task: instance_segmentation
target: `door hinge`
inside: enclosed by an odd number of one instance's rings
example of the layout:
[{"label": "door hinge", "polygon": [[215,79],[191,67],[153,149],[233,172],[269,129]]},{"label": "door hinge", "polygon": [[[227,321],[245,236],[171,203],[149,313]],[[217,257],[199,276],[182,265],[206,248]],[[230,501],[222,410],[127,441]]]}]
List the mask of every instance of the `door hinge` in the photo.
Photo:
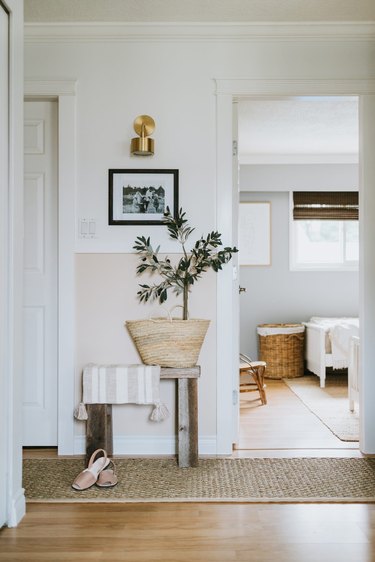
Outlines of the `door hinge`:
[{"label": "door hinge", "polygon": [[238,142],[237,140],[233,140],[232,143],[232,154],[233,156],[237,156],[238,154]]},{"label": "door hinge", "polygon": [[238,390],[233,390],[232,395],[232,403],[234,406],[238,404]]}]

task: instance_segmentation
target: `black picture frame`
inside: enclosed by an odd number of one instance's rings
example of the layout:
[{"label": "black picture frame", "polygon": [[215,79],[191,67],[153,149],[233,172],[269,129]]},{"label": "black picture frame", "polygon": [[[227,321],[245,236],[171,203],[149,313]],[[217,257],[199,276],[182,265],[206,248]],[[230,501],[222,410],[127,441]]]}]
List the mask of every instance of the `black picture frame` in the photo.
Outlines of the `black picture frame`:
[{"label": "black picture frame", "polygon": [[179,170],[175,169],[109,169],[109,215],[108,220],[110,225],[163,225],[163,215],[168,205],[173,216],[177,217],[178,209]]}]

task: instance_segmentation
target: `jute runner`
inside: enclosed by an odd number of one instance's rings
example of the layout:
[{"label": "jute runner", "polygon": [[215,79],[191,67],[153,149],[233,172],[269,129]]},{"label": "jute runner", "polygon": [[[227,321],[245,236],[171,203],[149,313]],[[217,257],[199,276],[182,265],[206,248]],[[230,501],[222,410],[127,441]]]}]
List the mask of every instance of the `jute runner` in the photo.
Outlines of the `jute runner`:
[{"label": "jute runner", "polygon": [[82,459],[28,459],[24,461],[24,483],[27,501],[32,502],[58,501],[67,502],[287,502],[375,502],[375,459],[349,458],[305,458],[201,459],[197,468],[179,469],[174,459],[121,459],[115,460],[119,483],[112,489],[101,489],[95,486],[85,491],[77,492],[70,487],[75,477],[84,467]]}]

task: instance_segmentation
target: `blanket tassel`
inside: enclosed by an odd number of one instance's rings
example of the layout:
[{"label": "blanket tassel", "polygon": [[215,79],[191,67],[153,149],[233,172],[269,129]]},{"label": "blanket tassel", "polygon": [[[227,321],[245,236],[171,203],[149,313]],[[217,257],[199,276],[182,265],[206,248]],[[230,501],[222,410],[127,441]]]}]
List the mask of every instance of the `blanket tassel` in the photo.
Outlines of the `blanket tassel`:
[{"label": "blanket tassel", "polygon": [[80,402],[78,406],[74,411],[74,415],[75,419],[79,420],[84,421],[88,419],[88,415],[86,407],[84,403],[82,402]]},{"label": "blanket tassel", "polygon": [[150,416],[150,420],[157,422],[163,421],[164,420],[168,418],[170,414],[165,404],[161,403],[162,402],[158,402],[154,404],[154,408]]}]

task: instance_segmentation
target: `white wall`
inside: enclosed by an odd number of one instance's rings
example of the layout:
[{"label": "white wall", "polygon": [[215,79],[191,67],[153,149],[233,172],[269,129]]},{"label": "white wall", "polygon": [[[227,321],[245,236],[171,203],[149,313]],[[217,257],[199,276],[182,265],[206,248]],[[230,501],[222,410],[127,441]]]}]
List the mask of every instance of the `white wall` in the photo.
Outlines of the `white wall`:
[{"label": "white wall", "polygon": [[[375,75],[375,45],[367,41],[354,41],[345,37],[338,41],[324,38],[324,28],[309,36],[309,28],[305,26],[301,40],[266,40],[267,33],[260,39],[254,38],[259,29],[202,27],[144,26],[67,26],[27,27],[26,58],[26,78],[77,79],[77,217],[94,217],[97,221],[97,238],[92,240],[76,238],[77,266],[77,311],[79,327],[87,326],[86,315],[88,309],[97,324],[109,326],[115,344],[112,350],[100,341],[108,336],[101,329],[88,331],[90,336],[84,341],[84,332],[77,339],[77,382],[82,361],[100,359],[98,350],[102,349],[101,357],[124,357],[121,346],[124,338],[122,323],[128,313],[142,318],[147,311],[131,299],[136,286],[132,257],[117,255],[130,252],[135,236],[143,232],[162,243],[162,249],[169,252],[175,248],[167,240],[161,227],[148,228],[107,226],[107,176],[109,168],[178,168],[180,172],[180,202],[197,228],[198,235],[214,228],[216,221],[216,118],[215,77],[306,78],[313,80],[347,77],[354,79]],[[216,342],[212,331],[202,355],[204,366],[199,392],[204,402],[200,410],[200,436],[209,439],[216,430],[216,398],[215,394]],[[148,113],[156,120],[155,143],[155,156],[149,160],[128,156],[134,118],[141,113]],[[215,325],[216,278],[210,277],[193,289],[198,303],[194,307],[194,315],[211,318]],[[103,298],[101,282],[109,289],[110,310],[116,311],[116,328],[104,305],[97,306],[99,297]],[[172,437],[171,426],[153,428],[153,435],[162,436],[168,427],[168,436]],[[129,428],[134,436],[147,428],[138,426],[138,421]],[[117,254],[107,265],[108,253]],[[89,295],[84,300],[85,287],[90,287]],[[108,275],[102,268],[108,265]],[[123,284],[117,282],[125,275]]]},{"label": "white wall", "polygon": [[293,0],[266,0],[238,0],[234,3],[230,0],[215,0],[214,19],[212,3],[199,0],[166,0],[150,2],[150,0],[119,0],[63,0],[25,0],[25,17],[26,21],[138,21],[189,21],[231,21],[235,22],[242,21],[327,21],[332,20],[349,21],[353,20],[358,21],[375,19],[375,7],[370,0],[356,0],[355,5],[349,0],[332,0],[328,3],[324,0],[315,0],[312,4],[304,2],[297,3]]},{"label": "white wall", "polygon": [[240,191],[316,191],[320,190],[331,191],[351,191],[358,190],[359,177],[358,164],[261,164],[257,165],[240,165]]}]

